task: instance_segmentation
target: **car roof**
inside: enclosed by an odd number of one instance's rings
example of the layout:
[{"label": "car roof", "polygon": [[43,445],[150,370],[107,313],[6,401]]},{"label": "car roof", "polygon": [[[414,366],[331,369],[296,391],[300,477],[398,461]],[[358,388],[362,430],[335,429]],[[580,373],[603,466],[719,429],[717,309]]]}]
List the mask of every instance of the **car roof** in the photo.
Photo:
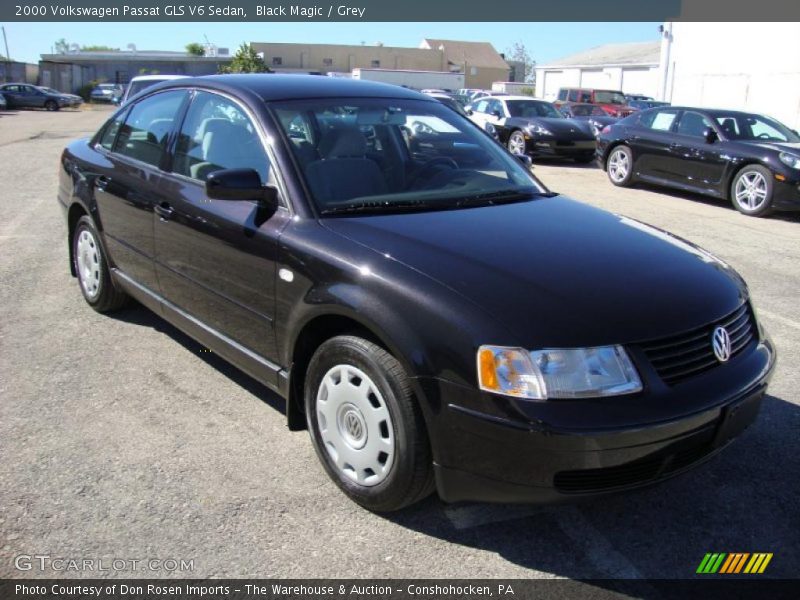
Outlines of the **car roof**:
[{"label": "car roof", "polygon": [[267,101],[295,99],[306,99],[344,97],[365,97],[426,100],[435,101],[428,96],[396,85],[367,81],[315,75],[287,74],[263,74],[231,74],[184,78],[167,83],[160,84],[153,90],[163,90],[175,87],[197,86],[231,93],[241,89],[256,95]]},{"label": "car roof", "polygon": [[691,111],[710,114],[711,115],[734,115],[738,116],[759,115],[760,117],[760,113],[751,112],[732,109],[708,108],[699,107],[681,106],[665,105],[667,106],[658,106],[647,109],[648,111],[665,110]]},{"label": "car roof", "polygon": [[183,75],[168,75],[141,75],[133,77],[130,81],[132,82],[141,81],[149,81],[153,80],[160,81],[165,81],[177,79],[184,79],[189,76]]},{"label": "car roof", "polygon": [[509,100],[520,100],[535,101],[549,104],[549,102],[545,100],[534,98],[530,96],[520,95],[509,95],[505,96],[501,96],[497,99],[508,101]]}]

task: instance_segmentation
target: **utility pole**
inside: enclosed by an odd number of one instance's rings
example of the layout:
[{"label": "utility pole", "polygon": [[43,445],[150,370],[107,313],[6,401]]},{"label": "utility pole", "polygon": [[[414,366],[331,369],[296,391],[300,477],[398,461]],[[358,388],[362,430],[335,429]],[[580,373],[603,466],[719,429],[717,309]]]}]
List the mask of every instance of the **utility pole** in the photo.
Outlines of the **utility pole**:
[{"label": "utility pole", "polygon": [[4,40],[5,50],[6,59],[9,63],[10,61],[10,54],[9,54],[7,38],[4,26],[1,27]]}]

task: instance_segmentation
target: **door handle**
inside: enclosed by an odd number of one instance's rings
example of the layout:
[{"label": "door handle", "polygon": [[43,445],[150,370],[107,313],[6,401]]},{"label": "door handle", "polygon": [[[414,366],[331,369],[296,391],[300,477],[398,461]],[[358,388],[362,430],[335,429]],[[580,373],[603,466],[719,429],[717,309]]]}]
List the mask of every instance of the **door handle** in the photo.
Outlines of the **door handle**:
[{"label": "door handle", "polygon": [[155,213],[159,215],[161,221],[168,221],[174,212],[174,210],[168,202],[162,202],[154,206]]},{"label": "door handle", "polygon": [[95,179],[95,184],[97,188],[103,190],[107,187],[111,180],[105,175],[101,175]]}]

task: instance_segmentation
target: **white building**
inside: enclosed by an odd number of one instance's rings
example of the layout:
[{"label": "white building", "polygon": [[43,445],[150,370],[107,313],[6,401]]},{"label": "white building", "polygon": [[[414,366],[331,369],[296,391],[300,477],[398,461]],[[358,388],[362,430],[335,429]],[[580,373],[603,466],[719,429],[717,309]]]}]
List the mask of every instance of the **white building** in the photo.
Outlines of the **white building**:
[{"label": "white building", "polygon": [[660,41],[603,45],[536,67],[536,96],[550,101],[555,100],[560,87],[581,87],[620,90],[628,94],[640,94],[655,97],[658,92],[660,55]]},{"label": "white building", "polygon": [[735,109],[760,113],[773,117],[795,129],[800,129],[800,23],[791,22],[785,23],[705,23],[674,22],[665,23],[661,47],[661,70],[658,96],[676,105]]}]

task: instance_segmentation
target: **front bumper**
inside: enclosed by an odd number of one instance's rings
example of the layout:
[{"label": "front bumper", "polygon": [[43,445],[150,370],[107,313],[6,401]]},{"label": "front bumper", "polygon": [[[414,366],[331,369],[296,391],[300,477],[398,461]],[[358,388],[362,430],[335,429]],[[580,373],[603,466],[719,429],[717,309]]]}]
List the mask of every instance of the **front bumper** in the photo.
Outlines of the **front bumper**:
[{"label": "front bumper", "polygon": [[[576,416],[592,412],[568,407],[572,400],[556,400],[543,403],[516,401],[506,397],[486,394],[442,380],[421,380],[427,395],[433,395],[440,412],[429,422],[434,453],[436,482],[439,496],[447,502],[468,501],[554,503],[598,496],[653,484],[683,472],[713,456],[741,433],[755,420],[775,362],[774,350],[769,340],[764,340],[745,356],[738,357],[735,369],[717,369],[677,386],[658,402],[670,402],[670,396],[696,397],[698,410],[665,419],[659,411],[653,410],[654,420],[650,421],[640,414],[637,422],[607,426],[612,421],[626,418],[613,398],[594,400],[606,406],[589,419]],[[550,403],[567,407],[563,414],[574,422],[559,421],[558,412],[551,411],[549,420],[535,418],[536,406]],[[737,381],[724,385],[718,382],[731,373],[737,374]],[[603,412],[611,416],[605,423],[598,422],[597,416]],[[645,403],[652,400],[646,393],[638,401]]]},{"label": "front bumper", "polygon": [[588,140],[569,140],[547,139],[532,137],[526,137],[526,150],[529,155],[536,156],[542,156],[563,157],[567,158],[576,157],[586,157],[594,155],[596,150],[596,142],[594,139]]},{"label": "front bumper", "polygon": [[784,174],[780,174],[785,177],[784,182],[777,179],[773,181],[774,185],[773,190],[773,208],[780,210],[786,210],[795,211],[800,210],[800,175],[793,173]]}]

